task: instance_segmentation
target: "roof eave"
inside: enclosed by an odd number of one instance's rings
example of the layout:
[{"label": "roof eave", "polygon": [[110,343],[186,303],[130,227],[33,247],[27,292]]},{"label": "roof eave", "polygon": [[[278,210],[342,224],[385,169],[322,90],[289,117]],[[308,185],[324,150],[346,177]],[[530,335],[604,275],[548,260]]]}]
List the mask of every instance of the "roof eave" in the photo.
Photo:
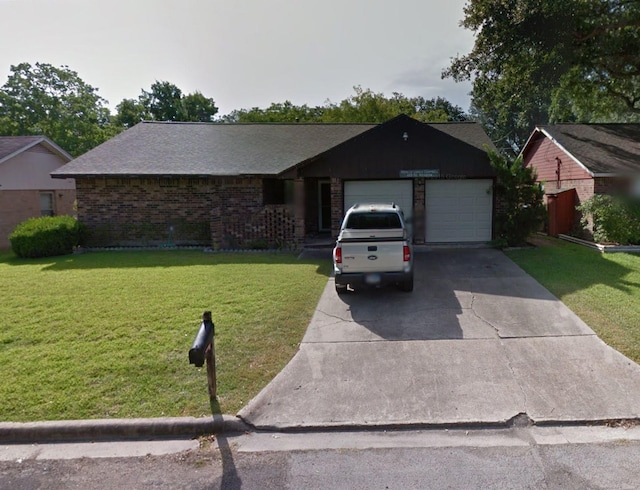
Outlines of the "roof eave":
[{"label": "roof eave", "polygon": [[263,173],[250,173],[242,174],[238,173],[216,174],[188,174],[184,173],[170,174],[165,173],[149,174],[110,174],[88,173],[54,173],[50,174],[52,178],[62,179],[75,178],[73,179],[84,178],[219,178],[223,177],[236,178],[260,178],[277,177],[280,173],[271,173],[267,174]]},{"label": "roof eave", "polygon": [[610,178],[625,177],[625,175],[620,173],[615,173],[607,172],[609,173],[602,172],[600,173],[594,173],[591,175],[595,178]]},{"label": "roof eave", "polygon": [[518,158],[522,157],[523,159],[525,150],[529,147],[529,145],[537,134],[537,133],[541,133],[541,131],[539,127],[535,127],[531,134],[523,146],[520,152],[517,157]]},{"label": "roof eave", "polygon": [[54,142],[47,137],[43,137],[42,143],[50,149],[58,154],[69,162],[69,161],[73,160],[73,156],[59,146]]},{"label": "roof eave", "polygon": [[72,156],[60,147],[46,137],[42,136],[30,143],[25,145],[12,153],[0,159],[0,164],[5,162],[30,149],[39,144],[43,144],[49,149],[60,156],[68,162],[74,158]]}]

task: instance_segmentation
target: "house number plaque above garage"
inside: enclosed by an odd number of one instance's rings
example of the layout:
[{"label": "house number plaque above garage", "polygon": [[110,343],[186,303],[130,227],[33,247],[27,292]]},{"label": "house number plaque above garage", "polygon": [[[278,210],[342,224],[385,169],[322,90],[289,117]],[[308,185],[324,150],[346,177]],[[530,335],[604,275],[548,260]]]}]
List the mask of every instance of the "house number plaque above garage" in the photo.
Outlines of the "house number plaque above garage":
[{"label": "house number plaque above garage", "polygon": [[400,170],[399,176],[402,178],[415,178],[419,177],[430,178],[440,178],[440,169],[416,169],[414,170]]}]

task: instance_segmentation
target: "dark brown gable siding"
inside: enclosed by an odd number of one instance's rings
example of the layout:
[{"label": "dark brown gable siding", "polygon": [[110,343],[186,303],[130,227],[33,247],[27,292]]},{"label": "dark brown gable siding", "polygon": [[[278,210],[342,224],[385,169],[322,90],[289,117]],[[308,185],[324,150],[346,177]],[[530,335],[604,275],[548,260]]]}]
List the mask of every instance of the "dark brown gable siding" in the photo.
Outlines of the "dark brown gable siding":
[{"label": "dark brown gable siding", "polygon": [[[309,177],[336,177],[347,180],[352,179],[399,179],[401,170],[438,170],[443,178],[492,178],[495,174],[490,165],[486,151],[463,141],[433,127],[407,117],[399,117],[355,137],[327,151],[315,159],[295,169],[298,176]],[[403,137],[406,132],[407,138]]]},{"label": "dark brown gable siding", "polygon": [[557,164],[556,157],[561,159],[561,163],[560,176],[562,180],[592,179],[590,174],[579,165],[567,154],[549,139],[541,135],[532,145],[524,156],[524,164],[535,168],[540,182],[544,181],[550,184],[557,180],[556,169],[557,171]]}]

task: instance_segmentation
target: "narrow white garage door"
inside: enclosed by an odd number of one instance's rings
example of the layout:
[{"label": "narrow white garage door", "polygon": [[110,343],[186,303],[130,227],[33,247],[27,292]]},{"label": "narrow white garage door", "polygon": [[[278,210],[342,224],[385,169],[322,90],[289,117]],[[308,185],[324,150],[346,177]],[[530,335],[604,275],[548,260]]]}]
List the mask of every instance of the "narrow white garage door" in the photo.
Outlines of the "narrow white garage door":
[{"label": "narrow white garage door", "polygon": [[382,180],[380,181],[346,181],[344,184],[344,209],[345,211],[353,205],[357,203],[396,203],[401,207],[407,220],[410,219],[413,213],[413,180]]},{"label": "narrow white garage door", "polygon": [[425,186],[426,243],[449,242],[482,242],[491,240],[492,224],[492,180],[427,180]]}]

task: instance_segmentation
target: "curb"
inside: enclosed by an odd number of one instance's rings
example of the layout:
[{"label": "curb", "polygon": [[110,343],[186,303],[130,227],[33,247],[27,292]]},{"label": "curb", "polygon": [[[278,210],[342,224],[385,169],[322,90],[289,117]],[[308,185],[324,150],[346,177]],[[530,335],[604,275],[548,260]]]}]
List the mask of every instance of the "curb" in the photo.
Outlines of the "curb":
[{"label": "curb", "polygon": [[255,433],[279,433],[283,434],[349,432],[376,432],[452,430],[497,430],[531,428],[595,428],[599,427],[616,428],[625,428],[640,427],[640,417],[633,416],[614,418],[575,419],[571,420],[553,419],[542,419],[534,420],[525,413],[521,412],[506,420],[501,420],[488,421],[476,420],[441,422],[420,422],[372,423],[330,423],[314,425],[301,425],[287,426],[275,424],[264,424],[257,426],[250,425]]},{"label": "curb", "polygon": [[177,417],[142,419],[107,419],[33,422],[21,423],[5,422],[0,424],[0,442],[5,443],[52,441],[87,440],[113,440],[133,438],[146,438],[175,436],[186,437],[195,437],[203,435],[226,433],[243,432],[250,430],[249,426],[237,417],[229,415],[216,415],[212,417],[195,418],[191,417]]}]

